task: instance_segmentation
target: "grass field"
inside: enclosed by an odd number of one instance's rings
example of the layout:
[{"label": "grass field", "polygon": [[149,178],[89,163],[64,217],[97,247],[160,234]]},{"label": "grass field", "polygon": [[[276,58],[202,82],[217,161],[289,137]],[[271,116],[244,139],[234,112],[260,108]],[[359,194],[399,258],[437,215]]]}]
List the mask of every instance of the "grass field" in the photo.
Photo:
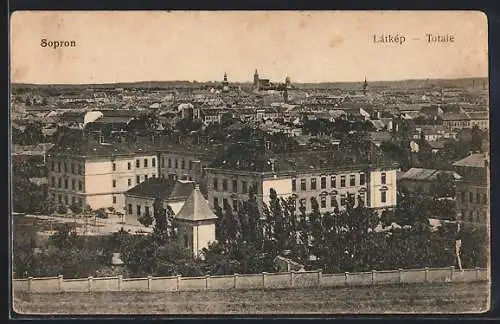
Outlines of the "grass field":
[{"label": "grass field", "polygon": [[351,313],[461,313],[469,312],[476,313],[487,311],[489,306],[489,283],[448,283],[446,284],[395,286],[328,288],[281,290],[244,290],[168,293],[134,293],[128,292],[35,294],[17,293],[14,297],[14,310],[19,314],[111,314],[115,315],[126,314],[172,315],[179,314],[310,314],[315,313],[328,314]]}]

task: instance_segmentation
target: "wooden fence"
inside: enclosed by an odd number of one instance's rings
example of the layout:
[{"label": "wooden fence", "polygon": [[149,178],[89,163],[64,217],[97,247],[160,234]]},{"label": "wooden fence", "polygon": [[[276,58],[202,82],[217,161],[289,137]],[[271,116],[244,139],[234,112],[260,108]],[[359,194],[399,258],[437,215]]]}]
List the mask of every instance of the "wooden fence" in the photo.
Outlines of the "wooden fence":
[{"label": "wooden fence", "polygon": [[279,289],[325,287],[361,286],[395,284],[435,283],[454,282],[476,282],[489,280],[489,272],[483,268],[457,270],[453,267],[445,268],[404,269],[385,271],[375,271],[354,273],[324,274],[320,271],[286,272],[274,273],[222,275],[218,276],[186,277],[179,276],[163,277],[130,278],[114,277],[92,277],[76,279],[64,279],[63,276],[40,278],[14,279],[12,283],[14,292],[46,293],[67,292],[99,292],[122,291],[151,292],[176,292],[200,290],[249,289]]}]

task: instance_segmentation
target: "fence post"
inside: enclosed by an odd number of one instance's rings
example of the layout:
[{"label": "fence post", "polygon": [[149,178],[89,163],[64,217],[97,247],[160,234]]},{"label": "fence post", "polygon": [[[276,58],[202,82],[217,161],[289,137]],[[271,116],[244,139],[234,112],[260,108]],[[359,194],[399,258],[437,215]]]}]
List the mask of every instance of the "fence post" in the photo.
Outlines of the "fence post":
[{"label": "fence post", "polygon": [[62,288],[63,282],[63,275],[58,275],[58,287],[60,292],[63,291],[63,286]]},{"label": "fence post", "polygon": [[476,281],[480,281],[480,269],[481,268],[477,267],[475,268],[476,280]]},{"label": "fence post", "polygon": [[450,276],[450,281],[453,281],[455,267],[453,266],[450,267],[450,273],[451,271]]},{"label": "fence post", "polygon": [[262,272],[262,288],[265,289],[265,284],[266,272]]},{"label": "fence post", "polygon": [[33,277],[28,277],[28,292],[31,292],[32,290],[32,283]]},{"label": "fence post", "polygon": [[292,269],[290,273],[291,279],[290,277],[291,288],[294,288],[295,284],[295,271],[293,270]]},{"label": "fence post", "polygon": [[424,269],[425,273],[425,277],[424,282],[426,282],[426,284],[429,280],[429,268],[427,267],[424,268],[425,270]]},{"label": "fence post", "polygon": [[181,275],[177,275],[176,287],[176,291],[179,292],[180,292],[180,287]]},{"label": "fence post", "polygon": [[233,288],[237,288],[237,279],[239,275],[240,274],[234,273],[233,278]]},{"label": "fence post", "polygon": [[372,286],[373,285],[375,285],[375,276],[376,270],[372,270],[371,277]]},{"label": "fence post", "polygon": [[318,287],[321,287],[322,283],[321,284],[322,278],[322,270],[319,270],[318,273]]},{"label": "fence post", "polygon": [[123,277],[122,275],[118,275],[118,291],[121,291],[122,289],[122,285]]},{"label": "fence post", "polygon": [[402,284],[403,283],[403,279],[402,272],[403,274],[403,269],[399,268],[398,270],[399,278],[399,284]]},{"label": "fence post", "polygon": [[92,286],[93,278],[94,277],[90,276],[88,278],[88,291],[91,292],[92,290]]},{"label": "fence post", "polygon": [[349,272],[345,272],[345,285],[348,285],[348,280]]},{"label": "fence post", "polygon": [[208,290],[209,288],[209,283],[208,283],[210,275],[209,277],[209,275],[205,275],[205,290]]},{"label": "fence post", "polygon": [[148,291],[151,292],[152,288],[152,276],[148,276],[147,278],[148,284]]}]

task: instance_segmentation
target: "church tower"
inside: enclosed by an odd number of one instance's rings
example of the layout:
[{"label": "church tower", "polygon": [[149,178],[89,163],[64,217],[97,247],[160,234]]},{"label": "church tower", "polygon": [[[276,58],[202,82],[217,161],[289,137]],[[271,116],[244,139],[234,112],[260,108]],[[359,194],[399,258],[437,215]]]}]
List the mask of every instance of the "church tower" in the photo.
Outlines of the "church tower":
[{"label": "church tower", "polygon": [[368,92],[368,85],[366,77],[365,78],[363,85],[363,94],[366,96]]},{"label": "church tower", "polygon": [[226,85],[228,84],[228,77],[226,72],[224,73],[223,84]]},{"label": "church tower", "polygon": [[253,88],[258,90],[260,86],[259,81],[260,83],[259,79],[259,75],[257,69],[256,69],[254,74],[253,87]]}]

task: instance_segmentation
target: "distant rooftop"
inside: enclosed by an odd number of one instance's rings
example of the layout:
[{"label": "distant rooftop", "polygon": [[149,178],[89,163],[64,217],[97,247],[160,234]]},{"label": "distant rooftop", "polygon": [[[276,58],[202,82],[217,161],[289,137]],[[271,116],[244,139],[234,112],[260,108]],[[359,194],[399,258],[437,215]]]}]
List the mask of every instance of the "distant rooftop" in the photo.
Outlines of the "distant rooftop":
[{"label": "distant rooftop", "polygon": [[485,154],[481,153],[474,153],[476,154],[472,154],[461,160],[457,161],[453,163],[453,166],[462,167],[485,168],[485,163],[487,163],[487,158]]},{"label": "distant rooftop", "polygon": [[126,193],[126,195],[148,198],[156,198],[170,201],[173,200],[184,200],[188,198],[195,185],[193,181],[178,181],[171,179],[155,178],[151,178],[130,189]]},{"label": "distant rooftop", "polygon": [[453,171],[448,171],[431,169],[417,168],[411,168],[405,173],[401,176],[400,180],[420,180],[424,181],[425,180],[430,181],[437,180],[439,175],[443,175],[444,174],[452,176],[456,180],[463,178],[459,174]]}]

